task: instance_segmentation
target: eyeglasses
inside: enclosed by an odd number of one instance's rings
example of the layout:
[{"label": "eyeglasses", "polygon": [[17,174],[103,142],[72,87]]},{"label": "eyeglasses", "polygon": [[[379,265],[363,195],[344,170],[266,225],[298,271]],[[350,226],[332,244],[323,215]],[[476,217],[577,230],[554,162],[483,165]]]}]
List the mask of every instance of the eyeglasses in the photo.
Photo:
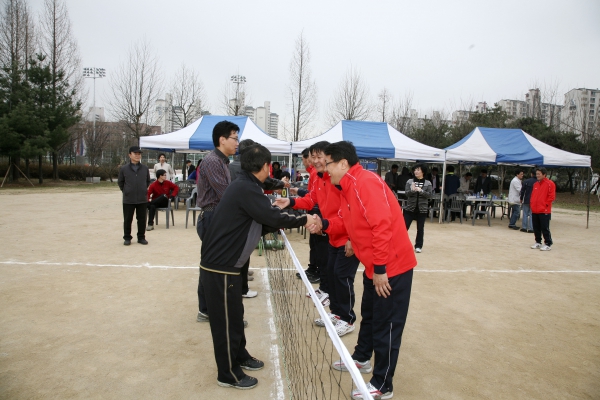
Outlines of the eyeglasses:
[{"label": "eyeglasses", "polygon": [[329,162],[325,162],[325,166],[326,168],[329,164],[334,163],[335,163],[335,161],[331,161]]},{"label": "eyeglasses", "polygon": [[239,142],[239,137],[235,137],[229,136],[231,137],[227,137],[227,139],[232,139],[236,141],[237,142]]}]

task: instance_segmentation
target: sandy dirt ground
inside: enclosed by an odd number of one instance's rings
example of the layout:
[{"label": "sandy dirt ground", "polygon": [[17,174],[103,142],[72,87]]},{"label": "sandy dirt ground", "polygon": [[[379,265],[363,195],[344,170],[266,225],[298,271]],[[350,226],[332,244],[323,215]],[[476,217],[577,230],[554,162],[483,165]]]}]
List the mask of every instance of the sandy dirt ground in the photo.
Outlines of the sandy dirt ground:
[{"label": "sandy dirt ground", "polygon": [[[250,353],[266,362],[266,368],[251,374],[260,380],[257,388],[244,392],[218,387],[209,325],[196,322],[198,268],[200,243],[192,224],[185,230],[185,210],[175,211],[175,225],[166,231],[162,212],[156,230],[147,233],[148,246],[122,244],[122,213],[120,191],[110,188],[89,190],[56,188],[48,190],[2,190],[0,199],[0,399],[85,399],[104,398],[209,399],[236,396],[246,399],[285,398],[274,347],[277,342],[268,325],[272,316],[267,305],[265,259],[254,254],[251,263],[256,278],[250,288],[260,291],[257,298],[244,300],[249,327],[246,331]],[[494,219],[490,228],[483,221],[475,223],[426,224],[424,248],[414,275],[411,305],[394,382],[396,399],[600,399],[600,214],[592,214],[587,231],[584,212],[555,209],[551,227],[555,244],[549,253],[530,249],[533,235],[507,229],[507,220]],[[296,232],[289,236],[301,262],[307,263],[309,241]],[[342,338],[352,353],[358,330]],[[355,282],[358,299],[362,293],[360,275]],[[416,234],[414,226],[410,232],[412,240]]]}]

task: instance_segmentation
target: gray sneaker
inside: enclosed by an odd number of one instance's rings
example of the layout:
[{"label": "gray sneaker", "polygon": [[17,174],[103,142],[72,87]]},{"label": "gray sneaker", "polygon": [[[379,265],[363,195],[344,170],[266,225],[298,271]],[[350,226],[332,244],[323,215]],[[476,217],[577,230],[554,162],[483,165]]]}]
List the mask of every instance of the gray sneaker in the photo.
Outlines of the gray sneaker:
[{"label": "gray sneaker", "polygon": [[154,229],[153,225],[148,225],[146,231],[152,231]]},{"label": "gray sneaker", "polygon": [[209,322],[209,318],[208,314],[202,313],[204,312],[199,311],[197,317],[197,322]]}]

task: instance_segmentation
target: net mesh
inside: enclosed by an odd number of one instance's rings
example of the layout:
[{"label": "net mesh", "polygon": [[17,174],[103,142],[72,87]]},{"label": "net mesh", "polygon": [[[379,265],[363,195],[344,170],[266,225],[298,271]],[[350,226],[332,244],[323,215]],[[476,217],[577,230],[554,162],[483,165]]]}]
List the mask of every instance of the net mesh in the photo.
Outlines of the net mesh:
[{"label": "net mesh", "polygon": [[[341,358],[350,362],[354,366],[346,348],[339,352],[339,346],[344,346],[335,333],[331,324],[326,328],[315,325],[314,320],[318,318],[327,318],[326,310],[306,295],[311,291],[314,298],[314,292],[284,233],[280,231],[281,246],[265,246],[265,251],[271,300],[281,355],[290,399],[350,399],[353,387],[364,387],[364,383],[357,369],[353,374],[333,369],[332,364]],[[304,279],[298,279],[296,273],[302,274]],[[275,240],[270,234],[265,240]],[[357,376],[360,381],[356,382],[352,375]]]}]

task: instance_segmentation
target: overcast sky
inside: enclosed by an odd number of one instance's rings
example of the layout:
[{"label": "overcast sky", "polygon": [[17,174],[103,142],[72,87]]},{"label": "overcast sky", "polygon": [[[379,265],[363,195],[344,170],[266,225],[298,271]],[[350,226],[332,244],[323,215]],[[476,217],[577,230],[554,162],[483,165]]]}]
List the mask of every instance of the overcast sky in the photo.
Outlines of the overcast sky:
[{"label": "overcast sky", "polygon": [[[71,20],[84,67],[105,67],[108,76],[124,61],[128,48],[135,42],[145,37],[159,56],[163,72],[168,79],[184,63],[200,72],[213,114],[221,114],[219,99],[224,85],[231,75],[238,73],[247,77],[247,90],[255,107],[267,100],[271,101],[271,111],[279,114],[281,123],[289,113],[286,94],[289,78],[289,64],[297,37],[303,31],[311,50],[311,67],[318,90],[320,131],[328,128],[325,119],[330,99],[350,66],[358,69],[370,89],[372,101],[376,103],[377,95],[385,86],[397,99],[412,93],[414,106],[422,116],[436,110],[451,111],[479,101],[495,102],[507,98],[524,100],[524,93],[535,84],[559,87],[561,105],[565,91],[575,87],[600,88],[600,0],[507,0],[501,1],[395,0],[391,1],[323,0],[284,1],[260,0],[249,1],[151,0],[67,0]],[[102,92],[108,88],[108,79],[97,81],[97,106],[103,106]],[[28,0],[34,12],[41,12],[43,0]]]}]

